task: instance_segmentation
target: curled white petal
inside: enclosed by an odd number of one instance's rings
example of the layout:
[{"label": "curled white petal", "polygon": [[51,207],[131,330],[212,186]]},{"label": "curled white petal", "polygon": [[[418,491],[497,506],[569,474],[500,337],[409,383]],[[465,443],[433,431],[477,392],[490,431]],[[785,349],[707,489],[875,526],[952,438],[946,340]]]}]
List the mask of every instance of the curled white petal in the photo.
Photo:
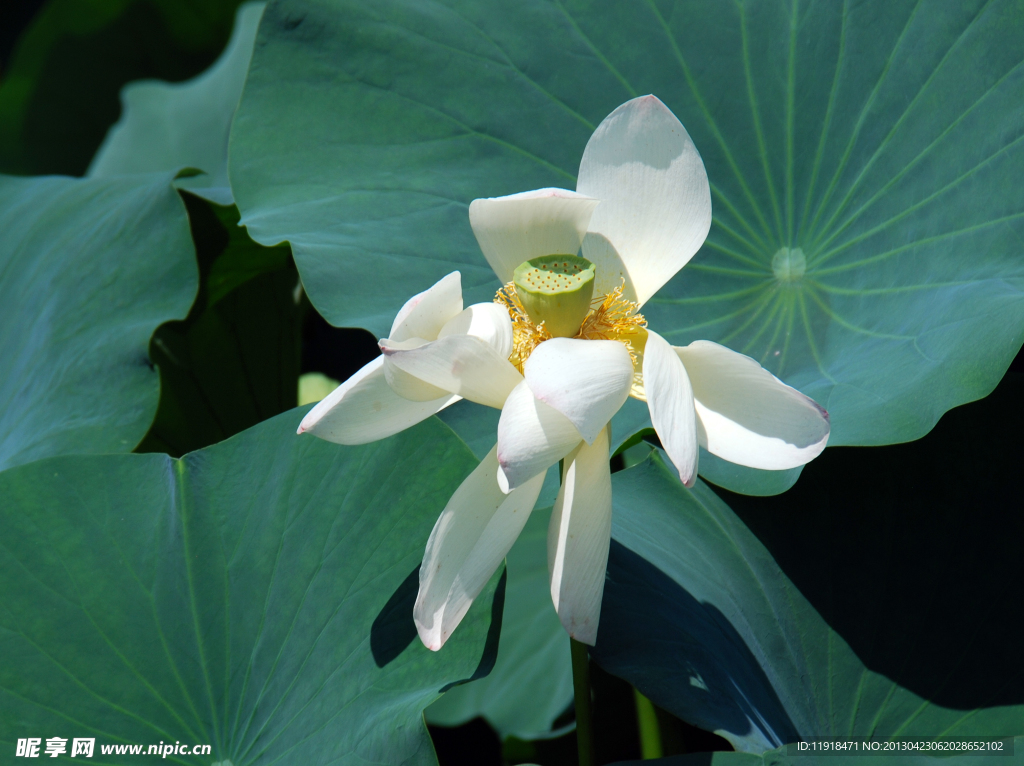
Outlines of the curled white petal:
[{"label": "curled white petal", "polygon": [[460,398],[449,394],[431,401],[410,401],[396,394],[387,383],[383,369],[383,357],[377,357],[343,383],[306,414],[298,429],[298,433],[310,433],[329,441],[349,445],[369,443],[393,435],[429,417]]},{"label": "curled white petal", "polygon": [[544,478],[542,474],[506,496],[496,484],[495,473],[498,464],[495,447],[454,493],[436,523],[428,541],[419,574],[419,589],[413,614],[418,633],[425,646],[435,651],[441,648],[506,555],[527,521],[539,494]]},{"label": "curled white petal", "polygon": [[592,444],[604,427],[627,399],[633,380],[633,364],[629,353],[624,344],[611,340],[590,340],[563,338],[554,338],[541,343],[533,352],[524,365],[525,379],[536,398],[564,415],[578,430],[588,444]]},{"label": "curled white petal", "polygon": [[596,642],[609,549],[612,513],[612,491],[609,464],[609,436],[606,427],[592,445],[584,444],[566,460],[562,483],[551,518],[548,536],[548,553],[551,595],[562,625],[573,639],[591,645]]},{"label": "curled white petal", "polygon": [[438,339],[453,335],[471,335],[485,340],[492,346],[499,356],[507,359],[512,352],[513,340],[513,327],[508,311],[494,302],[473,304],[447,322],[438,334]]},{"label": "curled white petal", "polygon": [[[395,393],[403,398],[413,401],[428,401],[449,395],[454,392],[430,384],[410,374],[395,364],[384,354],[383,368],[386,381]],[[388,349],[399,349],[408,350],[418,348],[429,342],[419,337],[399,342],[385,340],[378,343],[379,348],[384,352],[384,343],[388,344]]]},{"label": "curled white petal", "polygon": [[506,492],[524,484],[564,457],[580,443],[582,436],[569,420],[553,408],[536,399],[526,382],[524,381],[513,389],[505,402],[498,425],[497,456],[499,465],[497,473],[499,485]]},{"label": "curled white petal", "polygon": [[408,300],[396,316],[388,338],[396,343],[417,337],[427,340],[435,340],[444,325],[463,310],[460,272],[455,271],[444,277],[427,290],[416,295]]},{"label": "curled white petal", "polygon": [[475,199],[469,207],[470,222],[483,254],[502,283],[512,280],[513,270],[526,260],[550,254],[567,254],[574,255],[578,252],[592,214],[599,201],[573,191],[554,188],[547,188],[495,198]]},{"label": "curled white petal", "polygon": [[499,355],[487,341],[471,335],[451,335],[410,349],[383,339],[379,346],[389,362],[420,381],[478,403],[501,409],[511,390],[523,380],[522,376],[506,358]]},{"label": "curled white petal", "polygon": [[769,470],[783,470],[803,465],[818,455],[826,445],[830,430],[828,415],[814,400],[782,382],[750,358],[710,341],[697,341],[675,351],[687,369],[692,383],[697,413],[704,429],[707,451],[731,462],[750,467]]},{"label": "curled white petal", "polygon": [[648,329],[648,339],[644,350],[643,369],[644,386],[652,423],[664,448],[678,471],[682,482],[687,486],[692,486],[696,482],[698,454],[698,426],[694,402],[694,393],[686,368],[673,347],[659,335]]},{"label": "curled white petal", "polygon": [[607,293],[625,277],[628,297],[643,304],[688,262],[705,240],[711,224],[710,189],[703,162],[682,124],[660,100],[650,95],[631,100],[617,108],[598,126],[588,143],[581,162],[577,191],[602,201],[591,218],[582,254],[597,265],[597,293]]}]

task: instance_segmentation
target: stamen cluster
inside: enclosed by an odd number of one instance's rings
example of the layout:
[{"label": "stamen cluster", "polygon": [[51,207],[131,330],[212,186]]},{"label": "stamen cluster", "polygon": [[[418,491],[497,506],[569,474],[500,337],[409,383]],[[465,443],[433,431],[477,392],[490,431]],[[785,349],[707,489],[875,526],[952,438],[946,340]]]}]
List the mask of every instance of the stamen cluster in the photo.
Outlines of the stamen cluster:
[{"label": "stamen cluster", "polygon": [[[608,294],[595,298],[575,338],[593,340],[615,340],[623,343],[629,352],[639,381],[639,370],[646,338],[647,321],[639,311],[639,304],[622,297],[624,282]],[[535,325],[525,310],[517,294],[514,282],[510,281],[497,291],[494,301],[507,309],[513,326],[513,348],[509,360],[521,373],[526,360],[537,346],[552,337],[544,327],[544,322]]]}]

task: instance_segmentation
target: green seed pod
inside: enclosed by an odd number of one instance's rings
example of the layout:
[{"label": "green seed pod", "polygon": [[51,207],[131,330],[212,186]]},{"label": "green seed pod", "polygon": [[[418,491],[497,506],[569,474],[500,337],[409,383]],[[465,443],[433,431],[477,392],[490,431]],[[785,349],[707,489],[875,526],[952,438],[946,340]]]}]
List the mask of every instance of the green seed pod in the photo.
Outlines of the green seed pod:
[{"label": "green seed pod", "polygon": [[595,265],[584,258],[565,254],[553,254],[532,259],[523,263],[515,269],[513,279],[520,302],[532,321],[539,325],[542,321],[551,337],[572,337],[577,334],[583,321],[590,309],[594,289]]}]

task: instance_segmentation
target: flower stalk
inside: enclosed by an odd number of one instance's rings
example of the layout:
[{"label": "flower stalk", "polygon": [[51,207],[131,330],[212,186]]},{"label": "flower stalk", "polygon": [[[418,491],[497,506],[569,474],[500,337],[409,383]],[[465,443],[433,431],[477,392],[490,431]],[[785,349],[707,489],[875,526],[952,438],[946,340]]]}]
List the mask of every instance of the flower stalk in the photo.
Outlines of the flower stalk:
[{"label": "flower stalk", "polygon": [[663,757],[663,748],[657,714],[654,704],[638,690],[634,689],[638,728],[641,748],[641,756],[644,761]]},{"label": "flower stalk", "polygon": [[591,693],[589,677],[589,658],[587,646],[580,642],[570,638],[574,691],[579,766],[594,766],[593,729],[592,724]]}]

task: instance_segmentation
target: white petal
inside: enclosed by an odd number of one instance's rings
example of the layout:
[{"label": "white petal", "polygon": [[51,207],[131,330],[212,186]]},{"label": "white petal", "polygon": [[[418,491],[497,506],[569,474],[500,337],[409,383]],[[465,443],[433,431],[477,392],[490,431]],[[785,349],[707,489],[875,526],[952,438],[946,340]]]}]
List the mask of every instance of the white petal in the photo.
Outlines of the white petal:
[{"label": "white petal", "polygon": [[592,214],[599,201],[575,192],[562,189],[548,188],[495,198],[475,199],[469,207],[470,222],[483,254],[503,284],[512,279],[514,269],[526,260],[550,254],[567,254],[574,255],[578,252]]},{"label": "white petal", "polygon": [[828,413],[812,399],[780,381],[751,358],[709,341],[697,341],[676,351],[688,371],[693,388],[697,412],[706,433],[706,448],[713,454],[740,465],[769,470],[781,470],[803,465],[818,455],[825,447],[830,431]]},{"label": "white petal", "polygon": [[570,421],[553,408],[536,399],[524,380],[509,395],[502,410],[498,426],[497,454],[499,463],[498,481],[503,490],[507,492],[527,482],[567,455],[581,442],[582,436]]},{"label": "white petal", "polygon": [[672,112],[655,96],[645,96],[631,100],[614,110],[598,127],[587,144],[581,163],[577,191],[602,201],[592,217],[582,254],[597,265],[596,293],[606,293],[624,277],[631,298],[643,304],[688,262],[705,240],[711,224],[710,189],[704,165],[687,132]]},{"label": "white petal", "polygon": [[628,397],[633,381],[633,364],[629,353],[624,344],[611,340],[593,340],[554,338],[541,343],[533,352],[524,365],[525,379],[536,398],[557,410],[572,422],[587,443],[591,444]]},{"label": "white petal", "polygon": [[439,650],[465,615],[471,604],[501,563],[528,519],[544,482],[543,474],[506,496],[496,484],[495,473],[498,466],[495,447],[454,493],[435,525],[428,541],[419,574],[420,584],[413,615],[421,641],[431,650]]},{"label": "white petal", "polygon": [[594,645],[596,641],[609,551],[612,514],[612,492],[609,465],[609,442],[608,429],[604,429],[593,445],[582,445],[566,464],[563,474],[563,482],[553,510],[548,533],[548,553],[551,595],[562,624],[571,637],[583,643]]},{"label": "white petal", "polygon": [[500,356],[507,359],[512,352],[513,338],[513,327],[508,311],[494,302],[471,305],[444,325],[438,335],[438,339],[453,335],[471,335],[487,341]]},{"label": "white petal", "polygon": [[[410,374],[392,362],[385,353],[383,367],[386,381],[393,391],[403,398],[417,402],[428,401],[449,395],[453,393],[445,389],[429,384]],[[422,338],[415,337],[399,342],[385,340],[378,343],[379,348],[384,351],[383,344],[388,344],[389,349],[400,349],[405,350],[418,348],[430,342]]]},{"label": "white petal", "polygon": [[[471,335],[482,339],[494,348],[499,357],[507,359],[511,352],[513,337],[511,320],[506,309],[494,303],[483,303],[470,306],[445,323],[438,334],[438,339],[453,335]],[[384,369],[387,381],[391,388],[402,397],[415,401],[425,401],[452,393],[449,389],[430,384],[411,374],[385,354]],[[387,339],[381,342],[381,351],[411,350],[426,345],[429,341],[415,336],[402,341]],[[522,379],[517,372],[509,389]],[[499,365],[507,375],[510,365]],[[431,353],[443,350],[442,348],[432,349]]]},{"label": "white petal", "polygon": [[390,436],[416,424],[458,400],[459,396],[448,395],[431,401],[419,402],[410,401],[401,397],[393,391],[386,381],[383,369],[383,357],[377,357],[347,380],[306,414],[298,429],[298,433],[308,432],[329,441],[349,445],[369,443]]},{"label": "white petal", "polygon": [[415,337],[434,340],[444,325],[463,310],[460,272],[456,271],[444,277],[427,290],[410,298],[398,313],[393,323],[388,339],[398,342]]},{"label": "white petal", "polygon": [[693,389],[683,362],[669,343],[652,331],[648,330],[648,339],[644,350],[643,367],[644,385],[652,422],[662,444],[679,473],[681,481],[688,487],[695,483],[697,474],[698,444],[697,424]]},{"label": "white petal", "polygon": [[380,347],[390,363],[423,382],[487,406],[501,408],[512,389],[522,381],[522,376],[506,358],[499,355],[487,341],[471,335],[451,335],[415,348],[407,349],[388,340],[381,340]]}]

